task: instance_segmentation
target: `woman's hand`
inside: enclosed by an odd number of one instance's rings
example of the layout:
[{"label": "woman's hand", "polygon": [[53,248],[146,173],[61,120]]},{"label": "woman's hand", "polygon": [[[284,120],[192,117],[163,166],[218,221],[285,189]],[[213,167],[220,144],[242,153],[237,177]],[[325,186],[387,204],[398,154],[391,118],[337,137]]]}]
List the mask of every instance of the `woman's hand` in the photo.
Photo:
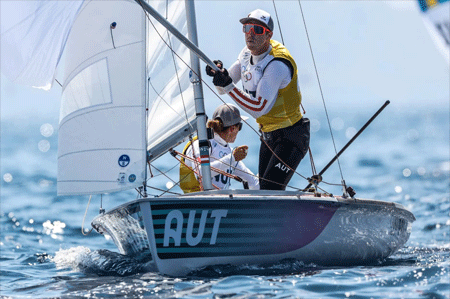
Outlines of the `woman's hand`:
[{"label": "woman's hand", "polygon": [[244,145],[243,145],[236,147],[233,151],[233,155],[234,157],[236,162],[243,160],[247,156],[248,150],[248,146]]}]

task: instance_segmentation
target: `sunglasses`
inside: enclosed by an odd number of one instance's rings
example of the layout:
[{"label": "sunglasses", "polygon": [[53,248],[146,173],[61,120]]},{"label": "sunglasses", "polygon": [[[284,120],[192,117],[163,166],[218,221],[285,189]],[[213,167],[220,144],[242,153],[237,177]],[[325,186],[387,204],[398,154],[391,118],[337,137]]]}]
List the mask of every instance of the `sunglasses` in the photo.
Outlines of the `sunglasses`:
[{"label": "sunglasses", "polygon": [[237,124],[239,132],[240,131],[241,131],[243,125],[241,122]]},{"label": "sunglasses", "polygon": [[243,27],[243,32],[247,34],[251,32],[252,30],[255,35],[261,35],[265,34],[266,30],[267,32],[271,32],[270,30],[263,26],[255,24],[244,24]]}]

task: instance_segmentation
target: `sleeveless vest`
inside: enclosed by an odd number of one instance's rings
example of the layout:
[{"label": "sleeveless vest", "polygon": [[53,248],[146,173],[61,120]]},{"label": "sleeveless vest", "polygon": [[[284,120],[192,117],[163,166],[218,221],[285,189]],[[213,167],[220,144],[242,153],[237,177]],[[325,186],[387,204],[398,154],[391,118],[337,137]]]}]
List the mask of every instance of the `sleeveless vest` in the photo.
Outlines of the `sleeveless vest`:
[{"label": "sleeveless vest", "polygon": [[[183,191],[184,193],[188,193],[202,191],[202,189],[199,182],[196,177],[193,171],[187,167],[184,163],[186,158],[182,157],[181,159],[180,168],[180,187]],[[187,150],[191,144],[191,141],[189,141],[184,148],[182,153],[185,155]],[[195,136],[192,141],[192,142],[198,139],[198,138],[199,137]]]},{"label": "sleeveless vest", "polygon": [[296,64],[289,52],[281,43],[271,40],[270,42],[272,49],[264,59],[253,65],[250,63],[251,55],[249,50],[242,52],[239,58],[241,66],[241,77],[244,89],[248,93],[255,97],[257,85],[262,77],[265,69],[270,62],[274,60],[281,60],[290,65],[292,76],[290,83],[284,88],[278,91],[278,96],[271,110],[266,114],[256,119],[260,127],[263,132],[269,132],[291,126],[300,120],[302,117],[300,110],[301,94],[298,88],[298,77]]}]

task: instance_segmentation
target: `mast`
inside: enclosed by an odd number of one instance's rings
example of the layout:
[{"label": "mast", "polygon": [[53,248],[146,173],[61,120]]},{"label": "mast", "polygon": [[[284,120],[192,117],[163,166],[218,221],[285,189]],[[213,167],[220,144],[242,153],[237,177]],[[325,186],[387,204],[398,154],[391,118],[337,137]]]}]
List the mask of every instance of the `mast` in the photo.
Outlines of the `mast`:
[{"label": "mast", "polygon": [[[192,69],[190,73],[191,81],[193,85],[194,93],[195,107],[197,119],[197,125],[199,145],[201,164],[202,182],[204,190],[211,190],[212,188],[211,173],[209,155],[209,143],[207,138],[206,123],[207,119],[204,106],[203,90],[201,80],[200,64],[199,57],[191,50],[190,55],[191,65]],[[185,0],[188,34],[189,38],[194,45],[198,47],[198,43],[196,22],[194,1],[190,0]]]}]

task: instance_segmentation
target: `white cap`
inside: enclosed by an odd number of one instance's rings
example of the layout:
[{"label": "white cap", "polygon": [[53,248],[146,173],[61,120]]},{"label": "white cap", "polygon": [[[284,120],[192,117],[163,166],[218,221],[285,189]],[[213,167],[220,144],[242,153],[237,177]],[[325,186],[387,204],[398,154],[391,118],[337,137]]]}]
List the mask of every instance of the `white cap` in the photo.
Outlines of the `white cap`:
[{"label": "white cap", "polygon": [[271,17],[269,13],[265,11],[260,9],[257,9],[253,11],[245,18],[240,19],[240,23],[244,24],[252,20],[255,20],[260,22],[266,25],[267,28],[271,31],[273,31],[274,25],[273,19]]}]

